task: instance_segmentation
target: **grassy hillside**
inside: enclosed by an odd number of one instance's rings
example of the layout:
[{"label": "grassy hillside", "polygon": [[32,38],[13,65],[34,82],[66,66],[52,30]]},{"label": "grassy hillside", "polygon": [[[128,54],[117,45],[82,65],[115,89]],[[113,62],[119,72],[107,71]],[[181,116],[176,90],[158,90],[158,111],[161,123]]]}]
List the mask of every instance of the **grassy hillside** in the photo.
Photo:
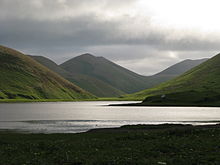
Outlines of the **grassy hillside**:
[{"label": "grassy hillside", "polygon": [[51,71],[31,58],[19,52],[12,49],[1,46],[0,47],[0,96],[1,99],[69,99],[90,98],[94,98],[94,96],[85,91],[66,80],[57,74]]},{"label": "grassy hillside", "polygon": [[204,62],[208,60],[208,58],[204,58],[204,59],[193,60],[189,59],[182,61],[169,67],[161,72],[157,73],[157,74],[154,75],[156,76],[166,76],[164,75],[171,76],[177,76],[182,74],[187,71]]},{"label": "grassy hillside", "polygon": [[125,93],[100,80],[94,77],[89,76],[87,75],[76,73],[77,72],[71,73],[65,70],[51,60],[42,56],[29,56],[31,57],[37,61],[51,70],[59,74],[66,79],[70,81],[89,92],[99,97],[116,97],[125,94]]},{"label": "grassy hillside", "polygon": [[208,60],[207,58],[203,58],[205,59],[192,60],[188,59],[180,62],[171,66],[164,70],[156,74],[151,76],[147,76],[146,79],[146,80],[148,84],[147,88],[150,88],[172,79],[182,74],[198,65]]},{"label": "grassy hillside", "polygon": [[144,78],[144,76],[139,75],[124,68],[108,60],[103,57],[96,57],[92,55],[88,54],[84,54],[84,55],[79,56],[72,59],[60,65],[62,68],[72,73],[80,73],[80,74],[92,77],[104,82],[117,89],[124,92],[125,93],[129,93],[136,92],[142,89],[145,89],[146,85]]},{"label": "grassy hillside", "polygon": [[207,61],[194,68],[180,76],[174,79],[160,85],[154,88],[148,89],[137,93],[131,96],[133,97],[141,97],[146,98],[142,104],[155,105],[161,105],[159,104],[168,105],[220,105],[220,54],[219,54]]}]

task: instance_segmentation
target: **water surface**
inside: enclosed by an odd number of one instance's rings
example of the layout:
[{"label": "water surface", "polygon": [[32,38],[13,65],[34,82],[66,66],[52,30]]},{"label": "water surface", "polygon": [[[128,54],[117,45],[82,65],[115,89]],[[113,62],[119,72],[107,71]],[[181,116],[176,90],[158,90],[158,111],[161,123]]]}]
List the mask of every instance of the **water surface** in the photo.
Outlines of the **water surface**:
[{"label": "water surface", "polygon": [[83,132],[95,128],[101,128],[118,127],[123,125],[136,124],[152,124],[173,123],[192,124],[196,125],[209,124],[215,124],[220,122],[220,108],[212,107],[138,107],[106,106],[110,104],[115,104],[130,103],[132,102],[118,101],[99,101],[97,102],[67,102],[33,103],[6,103],[0,104],[0,129],[7,129],[18,130],[23,132],[46,133],[70,133]]}]

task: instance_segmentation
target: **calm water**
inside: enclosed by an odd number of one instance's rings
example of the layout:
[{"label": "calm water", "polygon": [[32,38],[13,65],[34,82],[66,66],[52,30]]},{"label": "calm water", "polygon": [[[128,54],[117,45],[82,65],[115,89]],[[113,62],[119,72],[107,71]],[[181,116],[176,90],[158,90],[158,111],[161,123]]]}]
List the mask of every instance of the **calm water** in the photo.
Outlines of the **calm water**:
[{"label": "calm water", "polygon": [[72,102],[50,103],[26,103],[0,104],[0,129],[9,129],[18,130],[23,132],[46,133],[68,133],[83,132],[95,128],[99,128],[118,127],[122,125],[135,124],[150,124],[173,123],[178,123],[199,125],[204,124],[213,124],[220,123],[220,108],[200,107],[120,107],[105,106],[109,104],[130,103],[132,102],[118,101],[100,101],[98,102]]}]

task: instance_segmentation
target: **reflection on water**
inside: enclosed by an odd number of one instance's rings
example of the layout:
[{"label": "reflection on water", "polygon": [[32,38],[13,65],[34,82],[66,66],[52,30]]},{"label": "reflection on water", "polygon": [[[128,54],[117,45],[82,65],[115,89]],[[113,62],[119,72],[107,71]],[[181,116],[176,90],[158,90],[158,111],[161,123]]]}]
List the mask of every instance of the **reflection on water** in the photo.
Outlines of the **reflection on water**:
[{"label": "reflection on water", "polygon": [[0,129],[10,129],[38,133],[71,133],[82,132],[96,128],[103,128],[118,127],[123,125],[136,124],[153,124],[170,123],[202,125],[203,124],[215,124],[220,122],[220,108],[206,107],[120,107],[105,106],[109,104],[127,103],[131,102],[122,102],[102,101],[100,102],[72,102],[50,103],[29,103],[7,104],[0,104]]}]

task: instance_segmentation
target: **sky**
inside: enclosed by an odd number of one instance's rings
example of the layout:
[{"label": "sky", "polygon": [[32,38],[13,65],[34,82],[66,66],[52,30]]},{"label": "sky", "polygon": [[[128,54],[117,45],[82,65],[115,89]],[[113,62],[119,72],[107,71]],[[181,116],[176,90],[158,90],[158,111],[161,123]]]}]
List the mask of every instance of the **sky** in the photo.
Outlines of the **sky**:
[{"label": "sky", "polygon": [[220,4],[220,0],[117,0],[0,0],[0,45],[7,46],[18,50],[26,54],[37,55],[41,55],[49,58],[59,64],[78,55],[86,53],[90,53],[96,56],[102,56],[133,71],[143,75],[149,75],[154,74],[172,65],[185,59],[197,59],[215,56],[220,52],[220,22],[218,19],[220,12],[219,8]]}]

